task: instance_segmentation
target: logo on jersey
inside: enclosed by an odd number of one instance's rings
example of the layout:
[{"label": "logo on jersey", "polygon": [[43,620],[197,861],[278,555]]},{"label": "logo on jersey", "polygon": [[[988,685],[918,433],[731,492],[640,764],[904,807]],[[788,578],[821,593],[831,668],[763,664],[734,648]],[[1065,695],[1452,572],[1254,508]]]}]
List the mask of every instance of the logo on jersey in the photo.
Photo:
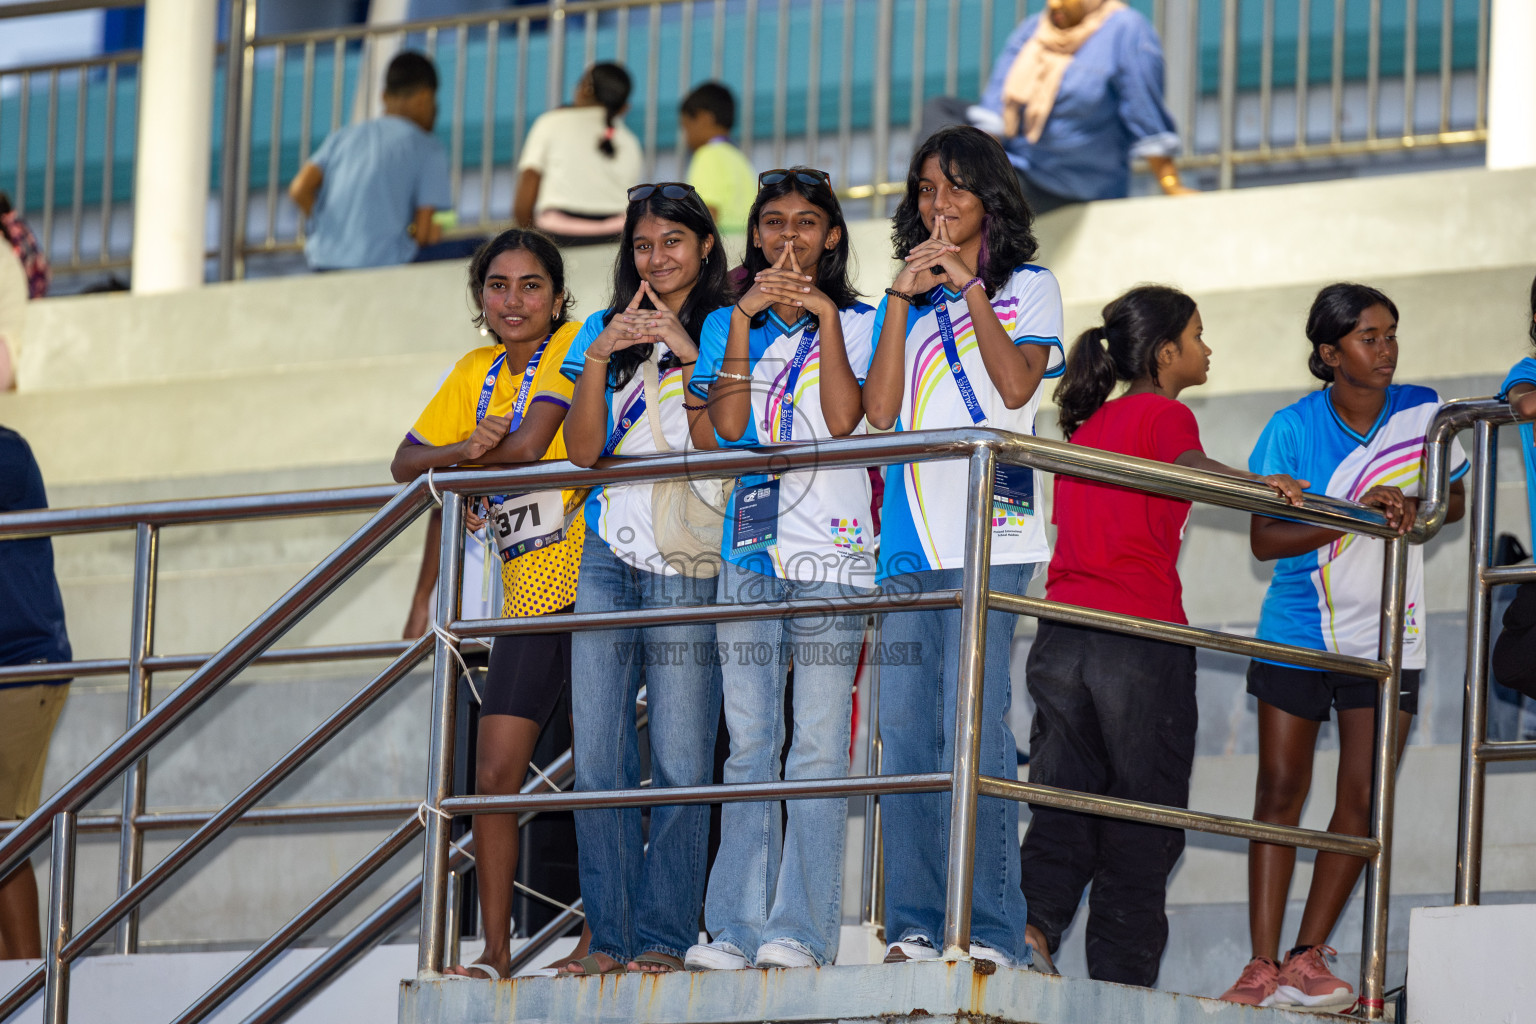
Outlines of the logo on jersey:
[{"label": "logo on jersey", "polygon": [[1416,602],[1409,602],[1407,606],[1405,618],[1405,637],[1416,637],[1420,632],[1420,627],[1416,618],[1417,606]]},{"label": "logo on jersey", "polygon": [[830,520],[830,530],[832,542],[835,548],[850,552],[863,552],[865,548],[864,532],[861,525],[856,518],[850,519],[843,518]]}]

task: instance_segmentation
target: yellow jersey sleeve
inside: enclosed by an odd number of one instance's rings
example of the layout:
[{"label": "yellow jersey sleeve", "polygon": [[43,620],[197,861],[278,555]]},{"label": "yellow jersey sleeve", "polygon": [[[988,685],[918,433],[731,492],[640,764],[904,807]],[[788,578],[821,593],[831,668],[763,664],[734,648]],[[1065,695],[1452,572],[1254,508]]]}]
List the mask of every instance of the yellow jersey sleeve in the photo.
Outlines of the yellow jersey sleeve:
[{"label": "yellow jersey sleeve", "polygon": [[475,411],[485,376],[500,347],[484,347],[472,351],[459,360],[420,415],[408,435],[415,443],[437,447],[457,443],[470,437],[476,426]]}]

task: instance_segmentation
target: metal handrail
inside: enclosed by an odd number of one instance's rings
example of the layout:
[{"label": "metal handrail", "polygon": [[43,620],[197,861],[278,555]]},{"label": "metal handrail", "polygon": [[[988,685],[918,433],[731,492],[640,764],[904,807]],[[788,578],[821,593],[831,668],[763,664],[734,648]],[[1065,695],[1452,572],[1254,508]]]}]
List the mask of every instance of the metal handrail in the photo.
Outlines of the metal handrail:
[{"label": "metal handrail", "polygon": [[[591,471],[556,462],[501,470],[467,470],[442,473],[444,520],[438,617],[467,636],[598,626],[593,616],[571,615],[484,623],[456,618],[464,495],[577,485],[964,458],[970,465],[966,567],[960,592],[626,613],[635,623],[727,617],[778,617],[790,613],[961,604],[962,664],[954,772],[666,790],[455,798],[448,791],[457,672],[449,661],[447,636],[430,638],[436,649],[427,805],[440,812],[425,823],[421,967],[432,972],[442,967],[444,900],[450,854],[447,815],[574,806],[694,802],[947,789],[953,791],[945,947],[962,956],[969,934],[969,898],[975,800],[983,791],[1038,800],[1094,798],[1027,787],[1022,791],[979,775],[976,752],[986,607],[1068,616],[1066,607],[988,591],[990,529],[985,524],[997,460],[1387,539],[1382,661],[1350,660],[1347,667],[1378,678],[1386,701],[1400,670],[1406,540],[1396,535],[1377,511],[1331,499],[1310,499],[1292,508],[1262,484],[980,427],[885,435],[762,449],[673,454],[614,461]],[[0,874],[7,872],[39,844],[48,821],[72,845],[80,807],[283,634],[429,505],[429,483],[425,477],[405,486],[341,546],[0,842]],[[49,1014],[66,1012],[69,963],[223,828],[229,825],[425,652],[429,637],[412,644],[384,673],[320,726],[77,934],[69,935],[69,906],[53,907],[61,934],[45,961],[43,982]],[[1190,827],[1371,856],[1362,999],[1379,998],[1385,968],[1385,899],[1396,715],[1383,715],[1378,749],[1387,769],[1379,780],[1373,837],[1362,841],[1196,812],[1125,803],[1113,812],[1137,820],[1164,821],[1173,812]],[[0,515],[0,537],[75,532],[141,524],[101,508]],[[1263,643],[1190,630],[1183,642],[1244,646]],[[1334,655],[1270,644],[1263,650],[1324,664]],[[199,509],[159,509],[161,515],[227,516],[216,499]],[[1157,626],[1128,616],[1112,616],[1108,627],[1137,632]],[[56,898],[71,903],[72,877],[54,878]],[[262,951],[278,951],[302,930],[287,929]],[[66,850],[54,859],[69,876]]]}]

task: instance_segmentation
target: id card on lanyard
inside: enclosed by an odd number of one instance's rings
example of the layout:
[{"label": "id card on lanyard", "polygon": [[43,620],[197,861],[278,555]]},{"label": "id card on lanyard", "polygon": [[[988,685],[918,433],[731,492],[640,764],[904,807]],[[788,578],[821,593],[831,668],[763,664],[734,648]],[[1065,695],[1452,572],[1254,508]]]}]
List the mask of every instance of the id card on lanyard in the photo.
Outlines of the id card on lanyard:
[{"label": "id card on lanyard", "polygon": [[[563,496],[559,490],[490,496],[490,520],[493,538],[502,561],[506,563],[523,554],[560,542],[564,536]],[[522,422],[539,361],[548,342],[546,338],[531,356],[522,377],[513,405],[508,434],[515,432]],[[487,413],[506,355],[503,350],[488,370],[476,410],[476,421],[482,420]]]},{"label": "id card on lanyard", "polygon": [[[995,465],[993,488],[993,526],[998,527],[1009,525],[1009,521],[1034,515],[1034,486],[1033,471],[1027,467],[1005,465],[1000,462]],[[961,362],[945,298],[941,290],[935,306],[935,313],[949,369],[969,414],[977,426],[987,419]]]},{"label": "id card on lanyard", "polygon": [[[746,554],[767,549],[777,543],[780,479],[768,478],[758,484],[738,489],[735,494],[732,539],[732,552]],[[782,443],[792,441],[794,420],[794,397],[799,378],[816,344],[818,330],[808,327],[803,332],[802,337],[781,378],[782,386],[771,389],[764,411],[764,433]],[[778,425],[773,427],[776,410]]]}]

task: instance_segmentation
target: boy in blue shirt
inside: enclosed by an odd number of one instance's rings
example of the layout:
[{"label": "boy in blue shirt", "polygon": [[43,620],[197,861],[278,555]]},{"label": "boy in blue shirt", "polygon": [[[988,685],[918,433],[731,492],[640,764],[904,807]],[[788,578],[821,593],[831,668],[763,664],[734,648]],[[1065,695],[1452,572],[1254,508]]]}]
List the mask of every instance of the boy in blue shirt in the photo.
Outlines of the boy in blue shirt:
[{"label": "boy in blue shirt", "polygon": [[342,128],[327,138],[298,172],[289,187],[289,194],[308,220],[305,255],[312,270],[349,269],[408,263],[416,256],[419,247],[434,244],[440,236],[432,215],[451,204],[448,162],[444,147],[431,134],[437,111],[438,76],[432,61],[423,54],[406,51],[393,58],[385,75],[384,116]]}]

